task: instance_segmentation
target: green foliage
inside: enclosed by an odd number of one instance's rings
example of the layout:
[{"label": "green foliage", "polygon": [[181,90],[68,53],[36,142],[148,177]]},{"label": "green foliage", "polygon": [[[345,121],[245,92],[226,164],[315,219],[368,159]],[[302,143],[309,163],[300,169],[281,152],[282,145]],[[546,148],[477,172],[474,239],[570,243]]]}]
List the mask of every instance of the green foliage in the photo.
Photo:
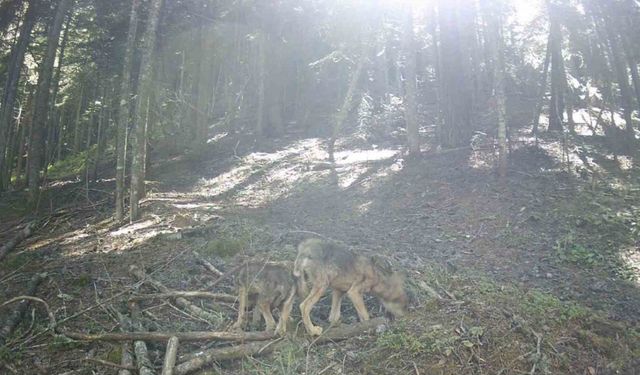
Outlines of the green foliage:
[{"label": "green foliage", "polygon": [[71,339],[63,335],[56,335],[53,340],[48,346],[48,350],[52,352],[70,350],[77,349],[82,347],[82,343]]},{"label": "green foliage", "polygon": [[610,248],[597,250],[591,247],[581,244],[575,237],[574,233],[571,232],[556,241],[555,250],[557,256],[560,261],[572,264],[593,270],[598,270],[610,272],[623,279],[633,279],[635,276],[634,270],[628,265],[624,263],[618,254]]},{"label": "green foliage", "polygon": [[32,254],[27,253],[23,253],[13,254],[9,254],[5,260],[0,263],[0,268],[8,271],[15,270],[23,266],[27,263],[33,259]]},{"label": "green foliage", "polygon": [[203,255],[220,257],[225,258],[231,257],[243,251],[246,247],[247,243],[245,240],[237,238],[228,238],[224,237],[209,241],[202,251]]},{"label": "green foliage", "polygon": [[10,363],[21,360],[24,354],[22,350],[13,350],[8,347],[5,345],[1,346],[0,347],[0,363],[2,362],[6,362]]},{"label": "green foliage", "polygon": [[90,160],[94,158],[98,147],[94,145],[87,151],[82,151],[75,154],[72,154],[66,158],[58,161],[49,167],[47,173],[48,178],[53,179],[63,179],[68,177],[81,175],[86,170],[87,154],[88,152]]},{"label": "green foliage", "polygon": [[76,278],[71,281],[71,284],[75,287],[81,289],[79,288],[84,288],[90,285],[92,280],[91,274],[83,273]]},{"label": "green foliage", "polygon": [[563,302],[554,295],[537,290],[532,290],[526,294],[521,307],[523,313],[536,320],[544,321],[546,320],[561,323],[567,322],[573,320],[578,320],[589,316],[589,310],[583,306],[570,302]]}]

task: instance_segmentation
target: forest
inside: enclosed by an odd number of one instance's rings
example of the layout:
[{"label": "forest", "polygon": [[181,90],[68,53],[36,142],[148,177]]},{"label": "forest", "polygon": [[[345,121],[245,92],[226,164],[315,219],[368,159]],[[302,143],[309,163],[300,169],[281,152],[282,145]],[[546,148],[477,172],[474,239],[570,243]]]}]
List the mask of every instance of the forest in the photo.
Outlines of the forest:
[{"label": "forest", "polygon": [[0,374],[415,374],[640,374],[640,0],[0,0]]}]

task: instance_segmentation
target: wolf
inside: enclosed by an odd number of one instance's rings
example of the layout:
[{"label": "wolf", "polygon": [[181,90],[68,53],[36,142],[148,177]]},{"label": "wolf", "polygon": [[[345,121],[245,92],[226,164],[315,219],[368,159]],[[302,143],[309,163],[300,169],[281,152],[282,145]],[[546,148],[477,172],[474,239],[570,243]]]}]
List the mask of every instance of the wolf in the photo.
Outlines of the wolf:
[{"label": "wolf", "polygon": [[[375,295],[382,303],[386,310],[396,317],[405,316],[408,299],[404,286],[404,279],[401,274],[392,271],[390,267],[386,267],[374,258],[354,253],[342,245],[329,241],[317,239],[307,239],[298,244],[298,253],[294,265],[293,275],[297,280],[299,293],[306,296],[299,306],[305,327],[308,333],[313,336],[318,336],[323,332],[322,328],[313,324],[310,317],[311,310],[325,292],[328,287],[332,287],[332,302],[329,320],[332,325],[337,324],[340,318],[340,309],[342,299],[345,292],[353,304],[360,320],[364,321],[369,319],[369,315],[363,299],[363,293],[369,293]],[[312,289],[308,290],[307,283],[312,284]]]},{"label": "wolf", "polygon": [[[258,319],[256,309],[261,314],[265,322],[266,330],[282,335],[286,334],[287,323],[292,309],[294,298],[297,290],[297,286],[290,268],[284,263],[252,261],[244,264],[239,270],[236,278],[238,286],[238,317],[232,328],[241,330],[245,322],[245,315],[248,307],[255,306],[254,315],[254,321]],[[279,308],[280,314],[277,326],[271,310],[275,307]]]}]

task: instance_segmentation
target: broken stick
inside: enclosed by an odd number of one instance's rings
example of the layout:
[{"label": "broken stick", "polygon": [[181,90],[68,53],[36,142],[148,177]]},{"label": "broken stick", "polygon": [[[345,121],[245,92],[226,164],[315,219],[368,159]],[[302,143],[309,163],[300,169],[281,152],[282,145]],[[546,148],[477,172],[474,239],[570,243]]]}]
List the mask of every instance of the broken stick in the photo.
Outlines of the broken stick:
[{"label": "broken stick", "polygon": [[179,345],[179,339],[175,336],[170,338],[167,344],[166,352],[163,365],[162,375],[173,375],[176,361],[177,353]]},{"label": "broken stick", "polygon": [[173,291],[169,292],[144,295],[136,295],[129,298],[130,301],[138,301],[148,299],[176,298],[178,297],[193,298],[202,298],[215,300],[225,302],[233,303],[237,302],[238,298],[239,297],[228,294],[222,293],[215,293],[203,291]]},{"label": "broken stick", "polygon": [[21,242],[32,234],[35,226],[35,222],[31,222],[24,227],[17,235],[0,248],[0,261],[10,252]]},{"label": "broken stick", "polygon": [[[203,309],[191,303],[182,297],[176,297],[175,300],[178,305],[184,308],[194,315],[211,323],[219,322],[220,318],[214,314]],[[129,270],[134,276],[140,280],[150,284],[157,289],[164,293],[170,293],[174,291],[165,286],[160,282],[151,278],[140,268],[134,265],[131,265]]]},{"label": "broken stick", "polygon": [[[268,354],[284,347],[287,341],[282,339],[279,339],[266,342],[255,342],[225,347],[209,349],[192,355],[190,360],[184,362],[176,366],[174,371],[174,375],[185,375],[198,370],[213,362],[243,358],[247,356],[255,356]],[[386,324],[385,318],[377,318],[351,325],[344,325],[331,328],[313,341],[310,345],[326,343],[338,341],[373,332],[380,326]]]},{"label": "broken stick", "polygon": [[130,332],[114,333],[89,334],[78,332],[63,332],[66,336],[72,339],[86,341],[128,341],[141,340],[148,341],[165,342],[172,337],[176,337],[181,341],[187,342],[192,341],[228,341],[233,342],[256,341],[262,341],[272,339],[278,336],[270,332],[223,332],[201,331],[193,331],[191,332]]},{"label": "broken stick", "polygon": [[[21,297],[12,299],[3,303],[2,306],[4,306],[17,301],[21,301],[12,313],[7,319],[4,325],[0,330],[0,346],[4,345],[5,341],[11,334],[15,328],[20,322],[29,304],[29,301],[34,299],[35,297],[24,298],[27,296],[21,296]],[[44,277],[46,275],[37,274],[32,277],[29,283],[27,290],[27,294],[30,296],[35,295],[38,286]],[[51,314],[48,306],[43,300],[37,299],[44,303],[51,319]],[[55,317],[52,322],[54,328],[55,326]]]},{"label": "broken stick", "polygon": [[193,253],[195,257],[197,262],[205,267],[205,268],[218,277],[220,277],[224,274],[220,271],[196,251],[195,250],[191,252]]}]

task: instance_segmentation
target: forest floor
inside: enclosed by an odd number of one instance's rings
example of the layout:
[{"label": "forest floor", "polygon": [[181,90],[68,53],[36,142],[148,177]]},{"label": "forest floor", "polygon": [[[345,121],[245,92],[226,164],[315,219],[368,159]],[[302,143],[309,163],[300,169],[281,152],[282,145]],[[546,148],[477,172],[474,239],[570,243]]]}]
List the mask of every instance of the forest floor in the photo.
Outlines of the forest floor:
[{"label": "forest floor", "polygon": [[[150,286],[137,284],[128,267],[135,264],[174,290],[199,290],[216,278],[197,263],[192,250],[196,250],[220,269],[227,270],[245,256],[292,261],[298,241],[317,234],[384,255],[407,272],[407,287],[413,297],[408,317],[394,321],[375,335],[355,337],[339,343],[304,346],[295,340],[270,356],[223,362],[200,373],[252,374],[640,374],[640,242],[640,175],[629,157],[611,155],[600,136],[571,137],[567,164],[560,142],[542,138],[538,147],[528,138],[513,145],[508,177],[501,181],[493,171],[493,151],[426,152],[419,160],[405,160],[400,147],[389,143],[374,148],[356,139],[345,139],[339,146],[334,169],[322,164],[326,157],[320,139],[281,139],[266,145],[222,135],[198,153],[172,157],[153,157],[142,219],[132,224],[112,222],[112,179],[106,178],[86,188],[81,182],[57,180],[41,201],[40,227],[0,264],[0,302],[26,293],[26,283],[36,273],[48,273],[35,295],[47,301],[64,330],[98,333],[120,330],[115,310],[123,310],[131,293],[152,293]],[[0,352],[0,373],[87,374],[113,373],[117,370],[86,360],[90,357],[120,363],[121,347],[115,343],[70,341],[40,333],[48,323],[41,307],[33,304],[24,321]],[[204,322],[166,300],[143,303],[143,322],[148,329],[162,331],[226,330],[235,317],[234,307],[198,301],[218,318]],[[0,198],[0,243],[14,235],[18,227],[30,220],[21,214],[21,196],[14,193]],[[326,323],[330,302],[326,296],[313,311],[316,321]],[[150,357],[156,367],[162,364],[164,344],[150,343]],[[356,314],[347,300],[343,305],[343,323],[354,323]],[[382,315],[375,300],[366,300],[373,316]],[[183,344],[179,354],[200,348],[203,344]],[[212,291],[232,292],[232,283],[225,282]],[[3,307],[0,318],[8,317],[11,308]],[[296,336],[305,337],[300,324]],[[301,320],[294,308],[294,322]]]}]

